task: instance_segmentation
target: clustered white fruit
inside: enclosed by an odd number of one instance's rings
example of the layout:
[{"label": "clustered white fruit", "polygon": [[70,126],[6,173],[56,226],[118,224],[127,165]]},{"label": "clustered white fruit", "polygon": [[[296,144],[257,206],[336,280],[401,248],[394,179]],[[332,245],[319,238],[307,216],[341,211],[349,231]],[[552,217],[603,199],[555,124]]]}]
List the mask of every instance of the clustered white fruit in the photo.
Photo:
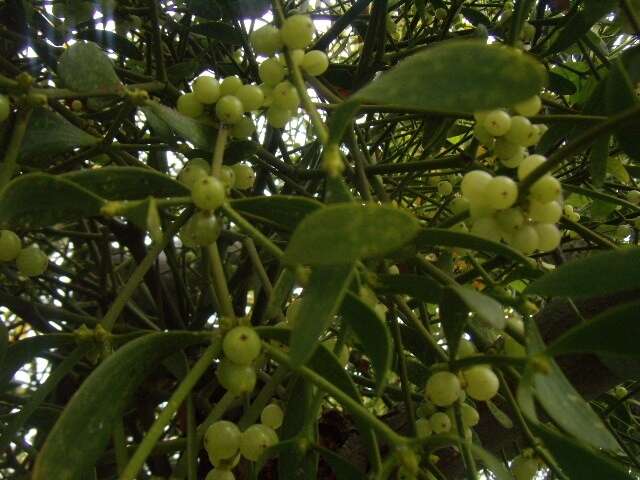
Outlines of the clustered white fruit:
[{"label": "clustered white fruit", "polygon": [[35,243],[23,248],[21,239],[16,233],[10,230],[0,230],[0,263],[14,261],[19,273],[26,277],[33,277],[41,275],[47,270],[49,260],[47,255]]},{"label": "clustered white fruit", "polygon": [[221,361],[216,371],[216,375],[221,386],[233,394],[238,396],[252,392],[255,386],[257,378],[255,368],[253,364],[258,357],[261,351],[261,342],[259,337],[255,330],[249,326],[237,326],[225,334],[222,346],[224,357]]},{"label": "clustered white fruit", "polygon": [[287,63],[285,57],[280,52],[286,47],[293,63],[308,75],[315,76],[323,74],[329,66],[329,61],[325,53],[319,50],[303,51],[312,43],[314,32],[314,24],[309,16],[297,14],[285,19],[280,29],[272,25],[266,25],[254,31],[250,36],[251,43],[256,53],[267,57],[259,66],[259,76],[263,83],[261,87],[265,94],[265,104],[268,108],[266,114],[267,121],[273,128],[283,128],[296,113],[301,102],[297,91],[293,84],[287,79]]}]

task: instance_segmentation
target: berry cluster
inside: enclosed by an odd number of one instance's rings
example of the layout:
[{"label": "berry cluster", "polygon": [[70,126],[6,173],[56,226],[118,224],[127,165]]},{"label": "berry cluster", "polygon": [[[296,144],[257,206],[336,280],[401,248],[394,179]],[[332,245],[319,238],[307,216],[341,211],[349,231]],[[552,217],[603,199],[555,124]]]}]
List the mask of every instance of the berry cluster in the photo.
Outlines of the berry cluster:
[{"label": "berry cluster", "polygon": [[209,245],[216,241],[222,229],[222,225],[213,212],[223,204],[230,189],[237,188],[242,190],[251,188],[255,180],[255,172],[248,164],[238,163],[231,166],[222,166],[219,177],[210,176],[211,167],[204,158],[195,158],[188,161],[178,174],[178,180],[191,190],[193,203],[201,210],[194,214],[180,232],[181,238],[186,246],[192,247]]},{"label": "berry cluster", "polygon": [[249,326],[237,326],[228,332],[224,337],[222,348],[225,356],[221,361],[216,371],[217,378],[223,388],[238,396],[253,391],[256,383],[256,372],[252,362],[259,356],[261,349],[261,342],[259,337],[255,331]]},{"label": "berry cluster", "polygon": [[259,459],[266,449],[278,443],[279,439],[276,431],[282,424],[284,415],[282,410],[277,404],[273,403],[266,406],[261,413],[261,423],[252,425],[242,432],[235,423],[224,420],[213,423],[207,430],[204,437],[204,445],[210,460],[215,468],[207,475],[206,480],[234,480],[235,476],[231,471],[238,463],[241,456],[250,461],[255,461]]},{"label": "berry cluster", "polygon": [[275,128],[283,128],[297,110],[300,103],[298,92],[292,83],[286,79],[287,75],[286,60],[283,55],[276,56],[276,52],[282,52],[286,46],[294,64],[307,74],[313,76],[318,76],[325,72],[330,64],[324,51],[312,50],[305,53],[304,49],[311,44],[314,33],[314,25],[310,17],[305,15],[294,15],[286,18],[280,29],[271,25],[266,25],[251,33],[250,40],[256,53],[268,57],[259,66],[259,74],[266,99],[265,105],[268,109],[266,115],[268,123]]},{"label": "berry cluster", "polygon": [[21,239],[17,234],[9,230],[0,230],[0,262],[4,262],[15,261],[19,273],[26,277],[33,277],[41,275],[46,271],[49,261],[48,256],[35,244],[23,248]]}]

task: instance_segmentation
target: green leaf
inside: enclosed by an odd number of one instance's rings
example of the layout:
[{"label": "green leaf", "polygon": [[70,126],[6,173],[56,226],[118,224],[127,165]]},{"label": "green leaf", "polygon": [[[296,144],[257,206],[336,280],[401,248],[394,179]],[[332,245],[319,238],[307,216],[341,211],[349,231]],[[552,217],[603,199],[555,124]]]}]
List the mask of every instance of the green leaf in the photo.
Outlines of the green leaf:
[{"label": "green leaf", "polygon": [[345,294],[354,270],[353,264],[315,267],[312,272],[302,298],[299,312],[297,316],[298,320],[292,334],[290,354],[293,361],[297,364],[303,365],[312,355],[319,343],[319,337],[326,329],[339,309]]},{"label": "green leaf", "polygon": [[302,197],[282,195],[274,195],[268,197],[264,196],[258,197],[252,197],[233,200],[230,202],[232,207],[244,216],[255,221],[276,227],[288,231],[293,231],[302,220],[310,214],[323,207],[321,203],[315,200]]},{"label": "green leaf", "polygon": [[468,286],[455,285],[447,288],[460,299],[468,308],[473,313],[476,318],[486,325],[498,329],[503,329],[506,325],[506,319],[502,305],[492,298],[479,292]]},{"label": "green leaf", "polygon": [[222,43],[237,44],[241,43],[241,33],[233,27],[233,26],[223,22],[211,22],[203,22],[198,24],[192,25],[190,29],[191,33],[199,34],[217,40]]},{"label": "green leaf", "polygon": [[548,89],[560,95],[572,95],[577,92],[577,88],[573,82],[565,77],[553,71],[548,72],[549,78],[549,84]]},{"label": "green leaf", "polygon": [[407,294],[414,298],[427,303],[439,303],[442,295],[442,286],[430,277],[411,274],[400,274],[398,275],[384,274],[374,276],[372,282],[372,286],[377,293],[385,295],[390,294]]},{"label": "green leaf", "polygon": [[628,467],[608,457],[589,447],[571,439],[549,428],[534,424],[534,433],[542,439],[543,443],[555,458],[563,472],[571,479],[596,479],[619,480],[633,480],[637,477],[630,473]]},{"label": "green leaf", "polygon": [[187,0],[187,8],[190,13],[205,19],[212,20],[217,20],[221,17],[222,13],[221,8],[217,4],[217,3],[211,0]]},{"label": "green leaf", "polygon": [[580,187],[564,183],[563,186],[564,190],[591,198],[594,200],[592,207],[598,202],[601,203],[606,203],[610,208],[609,213],[615,209],[615,205],[620,205],[635,211],[640,212],[640,207],[631,203],[619,196],[605,193],[588,188]]},{"label": "green leaf", "polygon": [[427,228],[421,230],[414,240],[415,245],[419,249],[435,246],[464,248],[479,251],[493,253],[531,268],[531,260],[514,249],[501,243],[490,241],[472,234],[437,228]]},{"label": "green leaf", "polygon": [[105,201],[91,192],[72,182],[61,177],[42,173],[34,173],[17,177],[7,185],[0,195],[0,225],[20,226],[27,228],[37,228],[100,215],[100,210]]},{"label": "green leaf", "polygon": [[469,309],[465,302],[462,301],[455,289],[446,286],[443,290],[442,300],[439,306],[442,326],[447,342],[449,356],[453,361],[456,357],[458,346],[468,320]]},{"label": "green leaf", "polygon": [[346,101],[339,105],[336,109],[332,111],[328,121],[329,135],[329,143],[339,145],[341,142],[345,132],[350,123],[360,106],[360,102]]},{"label": "green leaf", "polygon": [[79,170],[65,174],[58,177],[73,182],[100,197],[109,200],[141,200],[151,196],[157,197],[190,196],[190,191],[183,185],[170,177],[155,170],[136,167],[105,167],[97,169]]},{"label": "green leaf", "polygon": [[545,55],[551,55],[562,51],[569,47],[579,40],[590,31],[591,27],[599,20],[614,9],[618,2],[615,0],[599,0],[595,1],[584,1],[582,10],[576,11],[568,20],[563,28],[545,53]]},{"label": "green leaf", "polygon": [[81,478],[82,473],[93,467],[110,441],[113,426],[120,417],[134,392],[147,375],[156,369],[159,361],[179,349],[202,341],[203,337],[197,334],[181,332],[148,334],[130,342],[110,356],[90,374],[67,404],[62,414],[49,434],[36,460],[32,476],[32,480],[47,480],[53,478],[74,480]]},{"label": "green leaf", "polygon": [[318,446],[314,446],[314,448],[329,465],[335,474],[335,478],[355,480],[365,480],[367,477],[346,459],[340,456],[331,450]]},{"label": "green leaf", "polygon": [[325,196],[324,200],[327,204],[346,203],[354,202],[353,196],[347,184],[342,176],[328,176],[325,180]]},{"label": "green leaf", "polygon": [[31,115],[21,147],[19,155],[22,163],[30,163],[24,161],[39,155],[45,157],[48,164],[52,156],[73,150],[75,148],[92,146],[100,143],[101,139],[90,135],[72,124],[58,114],[44,108],[35,108]]},{"label": "green leaf", "polygon": [[154,101],[148,101],[146,105],[158,118],[165,122],[176,135],[193,143],[195,147],[207,150],[211,150],[212,146],[212,142],[215,137],[215,129],[210,125],[198,121],[183,115],[173,109]]},{"label": "green leaf", "polygon": [[386,206],[346,203],[328,206],[305,217],[294,232],[285,253],[283,260],[286,264],[329,265],[346,264],[362,258],[380,256],[398,249],[413,238],[418,233],[419,224],[413,216],[401,210]]},{"label": "green leaf", "polygon": [[546,71],[533,57],[511,47],[487,44],[474,40],[444,42],[411,56],[356,93],[353,98],[362,102],[388,104],[447,113],[454,112],[471,112],[509,106],[538,94],[546,82]]},{"label": "green leaf", "polygon": [[128,39],[108,30],[100,30],[88,29],[77,33],[75,38],[93,41],[104,49],[108,49],[126,57],[137,60],[144,60],[143,56],[134,43],[130,42]]},{"label": "green leaf", "polygon": [[564,296],[573,297],[604,295],[615,292],[636,288],[640,277],[640,247],[631,247],[591,255],[587,257],[568,262],[555,270],[546,274],[532,283],[524,292],[528,294],[547,295],[560,297]]},{"label": "green leaf", "polygon": [[[57,72],[62,82],[66,87],[79,92],[111,92],[115,94],[122,93],[124,87],[116,74],[111,60],[98,45],[92,42],[77,42],[64,50],[58,61]],[[88,107],[98,109],[109,103],[110,99],[98,98],[89,98]]]},{"label": "green leaf", "polygon": [[594,185],[599,187],[603,185],[605,179],[607,168],[607,162],[609,155],[609,147],[610,135],[603,135],[596,139],[591,149],[589,157],[591,177]]},{"label": "green leaf", "polygon": [[362,347],[363,352],[370,358],[375,374],[377,390],[375,395],[381,395],[387,380],[387,375],[391,365],[393,352],[390,333],[384,320],[370,307],[354,294],[348,292],[340,309],[340,314],[345,322],[354,333]]},{"label": "green leaf", "polygon": [[571,353],[599,353],[617,357],[636,357],[640,356],[637,339],[640,338],[640,322],[637,315],[640,310],[640,302],[635,302],[622,305],[608,310],[571,329],[555,340],[547,349],[547,354],[552,355]]},{"label": "green leaf", "polygon": [[274,318],[282,308],[284,304],[295,284],[296,279],[293,271],[289,269],[285,268],[280,273],[275,283],[266,308],[265,311],[265,317],[268,319]]},{"label": "green leaf", "polygon": [[597,415],[571,384],[552,357],[543,356],[545,345],[534,322],[530,320],[527,325],[527,350],[529,355],[537,355],[539,360],[546,365],[546,372],[533,372],[525,373],[520,387],[523,391],[518,393],[518,398],[526,401],[525,405],[521,404],[523,411],[533,423],[537,423],[532,395],[536,398],[547,414],[566,432],[596,448],[614,451],[619,448],[618,443]]}]

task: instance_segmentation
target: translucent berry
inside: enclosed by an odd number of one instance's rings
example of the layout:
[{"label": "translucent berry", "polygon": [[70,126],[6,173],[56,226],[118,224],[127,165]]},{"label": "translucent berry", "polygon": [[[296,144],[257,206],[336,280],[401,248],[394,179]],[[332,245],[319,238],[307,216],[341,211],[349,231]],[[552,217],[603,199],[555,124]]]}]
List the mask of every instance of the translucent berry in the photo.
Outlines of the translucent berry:
[{"label": "translucent berry", "polygon": [[237,90],[242,86],[242,80],[237,76],[230,76],[225,78],[224,78],[220,85],[220,96],[222,97],[228,95],[234,95]]},{"label": "translucent berry", "polygon": [[270,434],[263,425],[256,424],[251,426],[242,433],[240,441],[240,451],[245,458],[251,461],[257,461],[266,449],[274,445],[273,438]]},{"label": "translucent berry", "polygon": [[266,406],[261,413],[261,423],[273,429],[276,430],[282,425],[284,414],[282,410],[277,404],[273,403]]},{"label": "translucent berry", "polygon": [[190,92],[182,95],[178,98],[177,103],[177,108],[178,112],[186,116],[194,118],[198,117],[203,114],[204,110],[203,104],[199,102],[195,96],[194,93]]},{"label": "translucent berry", "polygon": [[27,277],[34,277],[43,274],[47,269],[49,260],[47,255],[36,245],[32,245],[22,249],[17,256],[15,260],[19,273]]},{"label": "translucent berry", "polygon": [[204,438],[204,445],[209,455],[217,458],[224,459],[233,457],[238,451],[240,443],[241,433],[236,424],[225,420],[221,420],[210,425],[206,431]]},{"label": "translucent berry", "polygon": [[458,214],[469,210],[470,204],[469,200],[466,197],[456,196],[449,204],[449,208],[453,214]]},{"label": "translucent berry", "polygon": [[493,147],[495,141],[493,136],[486,130],[482,123],[479,122],[474,125],[473,130],[473,134],[476,139],[483,145],[489,148]]},{"label": "translucent berry", "polygon": [[475,400],[480,401],[486,401],[491,399],[497,394],[499,387],[499,380],[495,373],[487,366],[478,365],[463,371],[463,376],[466,383],[466,393]]},{"label": "translucent berry", "polygon": [[484,200],[471,202],[469,212],[472,219],[475,220],[481,218],[490,217],[496,214],[496,209],[487,203]]},{"label": "translucent berry", "polygon": [[[76,112],[79,112],[83,110],[84,106],[81,100],[76,99],[72,101],[71,105],[71,109]],[[0,118],[2,117],[1,106],[1,99],[0,102]]]},{"label": "translucent berry", "polygon": [[[289,56],[293,65],[297,66],[301,65],[304,58],[305,54],[304,50],[300,49],[289,49]],[[278,55],[278,61],[286,68],[288,67],[287,60],[285,55]]]},{"label": "translucent berry", "polygon": [[445,196],[450,194],[453,192],[453,188],[452,184],[448,181],[444,180],[445,181],[440,181],[437,186],[437,190],[439,195]]},{"label": "translucent berry", "polygon": [[530,458],[520,455],[513,460],[510,466],[511,471],[515,479],[516,480],[533,480],[536,476],[538,469],[538,462],[534,459]]},{"label": "translucent berry", "polygon": [[194,82],[192,86],[193,93],[198,101],[203,104],[213,104],[220,98],[220,86],[218,82],[215,78],[208,76],[199,76]]},{"label": "translucent berry", "polygon": [[292,111],[297,109],[300,103],[300,97],[294,85],[287,81],[283,81],[275,86],[272,92],[272,105],[279,108]]},{"label": "translucent berry", "polygon": [[537,200],[531,200],[529,204],[528,213],[531,220],[542,223],[557,223],[560,219],[562,215],[562,208],[557,201],[553,201],[545,203],[538,202]]},{"label": "translucent berry", "polygon": [[501,233],[498,222],[492,217],[482,217],[482,218],[475,219],[471,228],[471,233],[478,236],[494,242],[499,242],[501,238]]},{"label": "translucent berry", "polygon": [[615,397],[620,400],[621,399],[625,398],[628,394],[628,390],[623,386],[620,385],[615,387],[614,392]]},{"label": "translucent berry", "polygon": [[243,113],[244,109],[242,104],[238,98],[232,95],[226,95],[219,99],[216,105],[216,115],[221,122],[232,125],[240,121],[243,117]]},{"label": "translucent berry", "polygon": [[235,183],[235,173],[231,167],[224,165],[226,166],[222,166],[219,179],[224,183],[227,188],[233,188]]},{"label": "translucent berry", "polygon": [[243,139],[249,138],[256,131],[256,127],[252,120],[248,116],[243,116],[238,122],[234,124],[231,130],[231,134],[234,138]]},{"label": "translucent berry", "polygon": [[496,176],[489,181],[485,187],[484,192],[488,204],[494,208],[499,209],[505,209],[511,207],[516,202],[518,195],[518,186],[511,178],[504,176]]},{"label": "translucent berry", "polygon": [[216,371],[216,375],[223,388],[238,396],[243,394],[252,392],[255,387],[257,377],[254,367],[247,365],[239,365],[234,363],[227,359],[223,359],[220,363]]},{"label": "translucent berry", "polygon": [[523,254],[528,255],[534,252],[539,246],[539,237],[535,228],[530,225],[524,225],[514,233],[510,240],[511,245],[516,249],[522,252]]},{"label": "translucent berry", "polygon": [[245,112],[257,110],[261,107],[264,101],[264,94],[261,88],[256,85],[242,85],[233,95],[240,100],[243,106]]},{"label": "translucent berry", "polygon": [[196,181],[209,175],[209,172],[211,168],[208,162],[202,158],[193,158],[186,163],[179,173],[177,178],[180,183],[184,184],[187,188],[191,189]]},{"label": "translucent berry", "polygon": [[280,34],[280,30],[276,27],[272,25],[266,25],[252,32],[250,36],[250,41],[256,53],[268,56],[272,56],[283,48],[283,43]]},{"label": "translucent berry", "polygon": [[636,190],[632,190],[626,193],[626,200],[631,203],[636,205],[640,205],[640,191]]},{"label": "translucent berry", "polygon": [[442,412],[436,412],[430,417],[429,422],[431,426],[432,430],[435,434],[441,434],[449,432],[451,430],[452,424],[450,417],[446,413]]},{"label": "translucent berry", "polygon": [[205,478],[205,480],[235,480],[235,476],[231,470],[228,470],[215,468],[209,472]]},{"label": "translucent berry", "polygon": [[445,407],[451,405],[458,399],[461,391],[460,381],[456,375],[450,372],[442,371],[444,372],[438,372],[429,377],[425,389],[425,395],[430,401],[436,405]]},{"label": "translucent berry", "polygon": [[560,182],[554,177],[550,175],[545,175],[531,186],[530,191],[530,196],[539,202],[546,203],[555,200],[560,197],[562,190]]},{"label": "translucent berry", "polygon": [[218,179],[212,176],[208,176],[200,179],[195,182],[192,188],[192,200],[197,207],[203,210],[215,210],[223,204],[226,196],[224,184]]},{"label": "translucent berry", "polygon": [[274,56],[262,62],[259,67],[259,78],[268,86],[274,87],[284,79],[285,75],[285,68]]},{"label": "translucent berry", "polygon": [[292,116],[291,111],[286,109],[280,108],[274,105],[273,105],[268,108],[267,113],[267,118],[268,124],[274,128],[284,128]]},{"label": "translucent berry", "polygon": [[[495,154],[506,167],[507,165],[504,163],[515,157],[519,157],[518,166],[524,158],[523,154],[526,152],[526,149],[520,145],[512,142],[504,137],[499,137],[495,142],[493,149]],[[508,166],[510,169],[515,167]]]},{"label": "translucent berry", "polygon": [[472,341],[465,338],[461,338],[458,345],[457,358],[465,358],[475,354],[476,350],[475,346]]},{"label": "translucent berry", "polygon": [[424,418],[418,418],[415,423],[416,433],[419,438],[424,438],[430,436],[433,432],[431,424],[429,420]]},{"label": "translucent berry", "polygon": [[517,230],[524,225],[526,219],[523,211],[519,208],[510,208],[496,213],[495,218],[500,227],[500,229],[512,234]]},{"label": "translucent berry", "polygon": [[206,246],[215,242],[219,236],[222,229],[221,223],[216,216],[211,213],[201,211],[196,213],[190,220],[191,236],[194,244],[200,246]]},{"label": "translucent berry", "polygon": [[536,115],[539,113],[542,107],[542,102],[540,97],[536,95],[536,96],[530,98],[514,105],[514,110],[519,114],[528,117]]},{"label": "translucent berry", "polygon": [[506,134],[509,130],[511,126],[511,118],[508,113],[502,110],[495,110],[487,113],[484,119],[483,125],[489,134],[495,137],[498,137]]},{"label": "translucent berry", "polygon": [[470,405],[464,402],[461,406],[461,414],[463,425],[467,427],[472,427],[478,424],[480,417],[478,411]]},{"label": "translucent berry", "polygon": [[303,59],[300,65],[303,71],[312,76],[318,76],[323,74],[327,70],[329,65],[329,61],[327,55],[323,51],[317,50],[311,50],[305,54]]},{"label": "translucent berry", "polygon": [[245,190],[253,187],[255,180],[255,172],[252,167],[244,163],[235,163],[231,168],[233,169],[235,176],[235,187],[241,190]]},{"label": "translucent berry", "polygon": [[560,231],[553,223],[541,223],[534,225],[534,227],[538,235],[538,249],[543,252],[548,252],[556,249],[560,245],[562,236]]},{"label": "translucent berry", "polygon": [[285,19],[280,30],[281,39],[286,46],[291,49],[304,49],[312,43],[314,32],[314,24],[310,17],[306,15],[294,15]]},{"label": "translucent berry", "polygon": [[519,180],[522,180],[530,174],[534,170],[539,166],[546,162],[547,158],[541,155],[534,154],[529,156],[524,159],[518,168],[517,175]]},{"label": "translucent berry", "polygon": [[7,230],[0,230],[0,262],[4,262],[13,261],[20,253],[22,245],[21,239],[13,231]]},{"label": "translucent berry", "polygon": [[460,185],[462,195],[472,202],[481,201],[484,196],[484,189],[492,177],[489,173],[481,170],[474,170],[465,174]]},{"label": "translucent berry", "polygon": [[245,326],[238,326],[227,333],[224,338],[222,347],[226,358],[239,365],[249,365],[257,358],[261,350],[261,340],[253,328]]},{"label": "translucent berry", "polygon": [[507,140],[515,144],[526,147],[534,145],[537,138],[537,130],[525,116],[513,116],[511,119],[511,127],[504,137]]}]

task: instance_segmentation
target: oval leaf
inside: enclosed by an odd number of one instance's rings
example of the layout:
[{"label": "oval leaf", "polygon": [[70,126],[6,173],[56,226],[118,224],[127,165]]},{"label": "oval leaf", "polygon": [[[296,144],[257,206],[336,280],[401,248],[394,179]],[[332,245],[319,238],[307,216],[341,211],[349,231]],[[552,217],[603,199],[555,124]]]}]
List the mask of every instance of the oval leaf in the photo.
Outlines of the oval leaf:
[{"label": "oval leaf", "polygon": [[453,112],[472,112],[511,105],[538,94],[546,82],[546,73],[543,67],[532,57],[519,50],[505,46],[487,45],[479,40],[445,42],[429,48],[408,58],[354,95],[354,99],[364,102],[391,104],[446,113]]},{"label": "oval leaf", "polygon": [[8,184],[0,196],[0,225],[22,226],[27,228],[37,228],[94,216],[100,215],[100,210],[105,201],[89,191],[74,183],[59,176],[50,175],[41,173],[35,173],[18,177]]},{"label": "oval leaf", "polygon": [[215,138],[215,131],[212,126],[205,124],[181,114],[177,111],[154,101],[148,101],[146,105],[157,117],[167,124],[170,129],[178,136],[192,142],[198,148],[209,150],[212,146],[212,139]]},{"label": "oval leaf", "polygon": [[566,263],[556,270],[545,275],[535,281],[525,290],[526,294],[575,297],[600,295],[637,288],[640,275],[640,248],[635,247],[599,253],[590,256]]},{"label": "oval leaf", "polygon": [[202,341],[202,335],[182,332],[150,334],[130,342],[105,360],[97,369],[93,371],[76,392],[49,434],[36,460],[32,480],[67,479],[75,479],[94,466],[109,442],[112,429],[135,390],[148,374],[155,369],[161,359],[176,352],[176,350]]},{"label": "oval leaf", "polygon": [[507,323],[502,305],[492,298],[476,291],[472,287],[456,285],[458,286],[448,287],[468,308],[481,321],[487,325],[499,329],[503,329]]},{"label": "oval leaf", "polygon": [[241,37],[240,32],[233,27],[233,26],[223,22],[205,22],[197,24],[191,26],[191,33],[199,34],[219,41],[223,43],[236,44],[241,43]]},{"label": "oval leaf", "polygon": [[375,276],[372,282],[372,286],[377,293],[385,295],[390,294],[407,294],[414,298],[427,303],[439,303],[442,295],[442,286],[430,277],[411,274],[401,274],[397,275],[389,274],[381,274]]},{"label": "oval leaf", "polygon": [[344,264],[363,258],[383,255],[398,249],[413,238],[418,232],[419,224],[413,216],[401,210],[390,207],[373,205],[361,205],[350,203],[328,206],[309,215],[301,222],[293,234],[282,260],[289,264],[324,265]]}]

